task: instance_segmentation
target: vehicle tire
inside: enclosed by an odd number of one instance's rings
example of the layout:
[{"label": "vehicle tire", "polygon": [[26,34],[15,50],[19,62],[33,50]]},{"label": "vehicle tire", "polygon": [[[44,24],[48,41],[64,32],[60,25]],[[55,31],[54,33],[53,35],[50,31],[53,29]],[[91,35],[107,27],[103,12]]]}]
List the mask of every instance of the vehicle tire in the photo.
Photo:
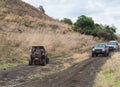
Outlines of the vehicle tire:
[{"label": "vehicle tire", "polygon": [[120,50],[120,48],[118,48],[118,53]]},{"label": "vehicle tire", "polygon": [[46,64],[49,64],[49,58],[46,58]]},{"label": "vehicle tire", "polygon": [[94,57],[94,54],[92,52],[92,57]]},{"label": "vehicle tire", "polygon": [[42,59],[42,66],[45,66],[46,64],[46,59]]},{"label": "vehicle tire", "polygon": [[29,65],[33,65],[33,62],[30,58],[29,63]]},{"label": "vehicle tire", "polygon": [[107,56],[109,56],[109,53],[107,53]]},{"label": "vehicle tire", "polygon": [[107,57],[107,53],[104,53],[104,57]]}]

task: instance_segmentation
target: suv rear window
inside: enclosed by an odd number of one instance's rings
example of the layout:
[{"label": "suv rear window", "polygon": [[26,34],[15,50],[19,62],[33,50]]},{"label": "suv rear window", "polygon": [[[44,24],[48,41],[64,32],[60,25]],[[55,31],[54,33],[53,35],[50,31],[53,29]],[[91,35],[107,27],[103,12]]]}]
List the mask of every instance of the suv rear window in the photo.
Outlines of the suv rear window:
[{"label": "suv rear window", "polygon": [[117,42],[109,42],[108,45],[117,45]]}]

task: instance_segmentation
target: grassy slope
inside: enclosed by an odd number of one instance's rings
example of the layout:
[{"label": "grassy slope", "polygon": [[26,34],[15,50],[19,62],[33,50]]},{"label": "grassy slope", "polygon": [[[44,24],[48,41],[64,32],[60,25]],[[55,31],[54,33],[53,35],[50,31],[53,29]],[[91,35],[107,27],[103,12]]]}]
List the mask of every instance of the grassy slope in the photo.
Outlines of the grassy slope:
[{"label": "grassy slope", "polygon": [[[95,38],[94,38],[90,36],[81,35],[72,31],[71,26],[62,23],[56,20],[55,20],[44,14],[43,14],[33,7],[19,0],[1,0],[0,3],[0,64],[2,65],[1,67],[15,66],[22,63],[22,64],[27,62],[25,62],[29,57],[30,53],[30,49],[32,45],[44,45],[47,50],[48,54],[52,54],[52,57],[59,56],[65,54],[71,53],[77,51],[84,51],[90,49],[96,42]],[[34,16],[33,14],[34,12]]]},{"label": "grassy slope", "polygon": [[[77,51],[85,51],[91,48],[96,42],[96,41],[93,37],[89,36],[81,35],[77,33],[70,32],[71,30],[71,26],[64,24],[54,20],[46,15],[41,13],[31,6],[22,2],[19,0],[0,0],[0,68],[12,67],[20,64],[24,64],[28,63],[26,62],[29,57],[31,45],[44,45],[46,48],[48,53],[50,54],[54,54],[53,57]],[[119,67],[120,69],[119,59],[120,53],[118,52],[113,55],[111,59],[109,59],[98,74],[95,81],[94,87],[120,87],[120,77],[119,72],[120,74]],[[84,54],[74,54],[72,59],[76,62],[83,60],[83,58],[88,56],[86,53]],[[63,63],[64,67],[68,67],[71,65],[68,63]],[[58,62],[63,62],[60,60],[58,60]],[[69,32],[69,33],[64,34],[66,33],[64,32]]]}]

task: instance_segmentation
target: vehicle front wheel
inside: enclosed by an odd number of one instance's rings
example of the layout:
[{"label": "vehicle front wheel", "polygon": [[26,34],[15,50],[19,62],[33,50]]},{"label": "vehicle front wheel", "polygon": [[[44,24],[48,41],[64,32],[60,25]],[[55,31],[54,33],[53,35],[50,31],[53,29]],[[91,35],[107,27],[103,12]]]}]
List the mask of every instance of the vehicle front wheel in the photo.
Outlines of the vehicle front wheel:
[{"label": "vehicle front wheel", "polygon": [[94,53],[92,53],[92,57],[94,57]]},{"label": "vehicle front wheel", "polygon": [[30,58],[29,63],[29,65],[33,65],[33,62]]},{"label": "vehicle front wheel", "polygon": [[107,53],[104,53],[104,57],[107,57]]},{"label": "vehicle front wheel", "polygon": [[46,64],[46,59],[42,59],[42,66],[45,66]]},{"label": "vehicle front wheel", "polygon": [[107,53],[107,56],[109,56],[109,53]]}]

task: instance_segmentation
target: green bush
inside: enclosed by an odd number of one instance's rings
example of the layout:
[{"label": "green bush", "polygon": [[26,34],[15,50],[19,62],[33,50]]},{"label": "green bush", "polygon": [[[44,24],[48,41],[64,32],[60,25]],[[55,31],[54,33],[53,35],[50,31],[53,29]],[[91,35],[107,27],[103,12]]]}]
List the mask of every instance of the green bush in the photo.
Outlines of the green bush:
[{"label": "green bush", "polygon": [[73,29],[74,31],[79,32],[82,34],[91,35],[95,37],[98,36],[96,37],[102,38],[106,40],[110,40],[117,39],[117,37],[115,33],[116,33],[116,28],[113,24],[112,26],[107,25],[95,24],[93,19],[90,17],[88,17],[84,15],[81,16],[80,15],[75,23],[74,22]]}]

